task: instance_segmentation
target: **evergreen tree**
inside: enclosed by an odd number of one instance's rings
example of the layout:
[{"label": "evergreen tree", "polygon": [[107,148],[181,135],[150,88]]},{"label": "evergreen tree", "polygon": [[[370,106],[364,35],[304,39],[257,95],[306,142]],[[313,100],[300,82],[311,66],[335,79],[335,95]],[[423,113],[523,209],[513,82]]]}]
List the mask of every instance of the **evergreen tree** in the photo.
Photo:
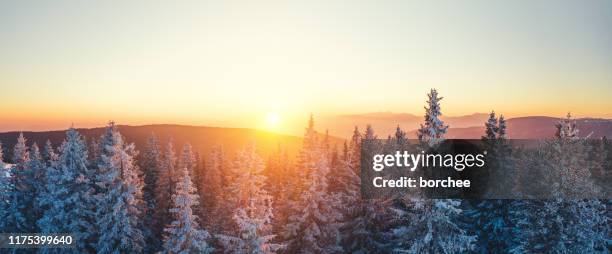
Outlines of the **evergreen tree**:
[{"label": "evergreen tree", "polygon": [[[479,253],[486,253],[490,252],[505,253],[509,251],[511,246],[508,240],[512,238],[512,223],[510,220],[511,214],[512,200],[504,199],[489,199],[485,200],[473,200],[474,207],[466,211],[467,216],[471,219],[471,232],[477,236],[476,248]],[[486,146],[487,156],[487,162],[488,176],[491,182],[495,182],[502,178],[507,180],[503,182],[513,182],[506,179],[512,179],[516,173],[514,161],[510,153],[510,149],[505,141],[506,136],[505,133],[506,129],[505,122],[502,115],[497,119],[494,112],[492,111],[487,122],[485,122],[485,134],[482,139]],[[505,195],[513,191],[512,186],[501,186],[497,185],[490,189],[488,194],[492,196]],[[493,192],[498,192],[497,195]]]},{"label": "evergreen tree", "polygon": [[[391,231],[393,242],[395,243],[394,252],[405,253],[462,253],[467,252],[473,248],[473,244],[476,238],[475,236],[468,235],[466,230],[457,223],[456,219],[463,212],[459,208],[460,204],[460,200],[444,199],[435,200],[419,199],[414,199],[410,200],[401,200],[409,209],[400,210],[395,208],[396,215],[403,221]],[[414,211],[407,213],[405,211]]]},{"label": "evergreen tree", "polygon": [[[458,218],[464,212],[460,209],[461,201],[449,199],[425,199],[404,198],[397,200],[398,206],[393,209],[399,222],[390,232],[394,243],[394,251],[399,252],[424,253],[449,253],[466,252],[472,249],[476,237],[471,235],[458,223]],[[424,122],[418,132],[418,138],[422,147],[427,148],[436,146],[443,140],[448,127],[438,118],[441,114],[440,99],[436,90],[431,88],[428,98]]]},{"label": "evergreen tree", "polygon": [[440,105],[440,101],[444,97],[438,97],[437,89],[431,89],[430,93],[427,95],[428,97],[427,105],[425,109],[424,123],[420,127],[417,134],[420,141],[427,144],[432,145],[436,144],[442,141],[446,132],[448,128],[444,123],[439,117],[442,115]]},{"label": "evergreen tree", "polygon": [[54,166],[48,168],[46,172],[45,191],[39,198],[39,203],[47,208],[42,217],[37,221],[41,233],[52,233],[65,232],[73,235],[76,248],[72,250],[68,249],[42,249],[47,252],[62,253],[69,251],[76,253],[88,252],[95,247],[88,245],[92,240],[95,229],[92,223],[96,220],[95,213],[96,200],[93,194],[94,187],[92,170],[87,168],[87,148],[84,141],[75,129],[71,128],[67,132],[67,137],[60,149],[60,155],[57,161],[53,162]]},{"label": "evergreen tree", "polygon": [[399,125],[396,128],[396,130],[394,138],[397,148],[396,150],[402,150],[406,148],[408,144],[408,141],[406,133],[401,129]]},{"label": "evergreen tree", "polygon": [[156,236],[161,236],[163,233],[163,228],[172,221],[169,211],[172,205],[171,200],[171,196],[174,191],[174,184],[176,176],[175,167],[176,158],[172,139],[170,139],[164,149],[161,160],[161,165],[155,188],[156,207],[154,213],[155,226],[154,227]]},{"label": "evergreen tree", "polygon": [[196,163],[197,163],[194,153],[193,153],[191,144],[187,143],[183,145],[183,148],[181,154],[179,158],[177,168],[181,169],[186,167],[192,178],[193,178],[194,173],[193,173],[196,167]]},{"label": "evergreen tree", "polygon": [[28,233],[37,232],[36,221],[37,219],[32,210],[35,206],[36,190],[37,183],[33,182],[34,176],[34,170],[30,168],[30,153],[26,143],[23,133],[20,133],[16,144],[13,150],[13,166],[10,173],[10,199],[6,221],[8,232],[15,232]]},{"label": "evergreen tree", "polygon": [[192,207],[198,203],[199,198],[192,183],[187,169],[183,168],[182,173],[175,186],[174,194],[172,196],[172,200],[173,204],[170,210],[173,220],[164,230],[166,234],[164,241],[164,249],[166,253],[210,253],[214,250],[209,247],[206,241],[209,236],[208,232],[199,228],[198,220],[197,216],[193,214]]},{"label": "evergreen tree", "polygon": [[206,183],[203,187],[203,199],[207,202],[203,203],[205,214],[204,218],[207,218],[206,225],[209,225],[211,231],[216,233],[220,232],[221,224],[222,222],[217,219],[221,216],[220,212],[224,202],[223,183],[224,157],[223,148],[220,146],[215,146],[211,151],[204,177]]},{"label": "evergreen tree", "polygon": [[[338,177],[339,188],[333,193],[341,203],[342,221],[341,234],[343,251],[353,253],[381,253],[383,248],[382,243],[378,241],[375,227],[378,222],[373,210],[377,201],[373,200],[363,200],[361,197],[361,179],[358,174],[361,170],[352,168],[359,165],[361,151],[354,148],[355,144],[361,147],[361,143],[352,142],[348,148],[345,158],[337,161],[335,170],[339,172]],[[373,131],[365,135],[365,139],[373,138]],[[357,136],[353,133],[353,137]]]},{"label": "evergreen tree", "polygon": [[273,232],[277,235],[277,239],[279,239],[285,227],[289,222],[289,218],[293,212],[292,208],[298,200],[301,193],[301,185],[302,181],[298,177],[295,167],[289,157],[289,152],[285,147],[279,146],[279,150],[274,154],[272,156],[271,160],[274,174],[268,174],[268,189],[272,195],[273,200],[272,204],[274,213],[273,222]]},{"label": "evergreen tree", "polygon": [[507,126],[506,121],[503,115],[504,114],[500,115],[498,123],[497,138],[502,140],[507,138]]},{"label": "evergreen tree", "polygon": [[53,147],[51,142],[47,139],[45,146],[42,152],[42,157],[46,167],[53,167],[58,160],[59,160],[59,156],[55,151]]},{"label": "evergreen tree", "polygon": [[204,198],[204,187],[203,187],[206,183],[204,177],[205,172],[206,168],[206,162],[204,156],[198,151],[194,152],[195,160],[195,166],[193,174],[193,178],[194,186],[196,187],[197,193],[200,198],[200,202],[196,209],[196,214],[201,217],[205,216],[204,211],[204,206],[206,202]]},{"label": "evergreen tree", "polygon": [[597,190],[592,181],[590,168],[595,165],[589,161],[587,141],[577,137],[578,129],[569,116],[557,124],[557,131],[555,139],[545,141],[533,155],[531,159],[538,164],[527,169],[540,173],[541,179],[540,184],[546,185],[547,195],[553,198],[545,200],[533,200],[518,203],[512,218],[516,226],[514,235],[516,240],[512,249],[513,253],[532,252],[576,253],[580,252],[591,253],[607,253],[609,240],[606,232],[608,225],[606,213],[607,209],[606,205],[599,200],[585,197],[595,197]]},{"label": "evergreen tree", "polygon": [[4,161],[4,154],[3,145],[1,141],[0,142],[0,168],[4,169],[5,164]]},{"label": "evergreen tree", "polygon": [[155,228],[156,223],[154,214],[157,208],[156,193],[159,176],[162,164],[160,147],[157,137],[154,133],[151,133],[147,141],[142,157],[142,163],[141,167],[144,173],[144,181],[143,196],[146,203],[146,208],[143,221],[144,221],[144,226],[143,233],[145,237],[146,247],[147,252],[153,252],[157,250],[161,247],[162,232],[161,228]]},{"label": "evergreen tree", "polygon": [[[355,156],[361,154],[361,143],[362,135],[359,130],[357,126],[355,126],[354,129],[353,133],[351,137],[350,143],[347,148],[346,152],[343,156],[345,161],[346,159],[350,164],[351,168],[355,170],[360,169],[360,160],[359,156]],[[347,160],[348,153],[352,153],[354,155],[352,156],[351,156],[350,160],[351,161]]]},{"label": "evergreen tree", "polygon": [[137,154],[133,144],[126,145],[116,126],[111,122],[108,126],[100,141],[101,151],[96,174],[96,181],[99,187],[98,196],[99,196],[97,214],[97,229],[100,234],[96,250],[100,253],[125,253],[142,252],[144,247],[144,238],[142,234],[141,215],[144,205],[142,199],[142,180],[139,176],[138,168],[135,164],[133,159]]},{"label": "evergreen tree", "polygon": [[[28,162],[28,168],[31,172],[27,180],[34,191],[33,195],[34,199],[31,203],[32,205],[29,212],[31,215],[32,222],[35,224],[38,219],[42,217],[42,214],[44,210],[43,206],[39,204],[38,199],[45,191],[44,182],[45,184],[45,171],[46,167],[38,146],[35,142],[30,147],[30,159]],[[33,229],[39,231],[39,229],[36,224]]]},{"label": "evergreen tree", "polygon": [[9,170],[4,162],[4,155],[1,140],[0,143],[0,232],[9,232],[7,226],[7,219],[9,206],[10,196],[10,191],[11,191],[9,175],[10,174]]},{"label": "evergreen tree", "polygon": [[498,124],[498,120],[496,116],[494,111],[491,111],[491,112],[488,119],[485,123],[485,136],[482,137],[483,140],[491,141],[492,140],[496,140],[499,129]]},{"label": "evergreen tree", "polygon": [[[177,167],[178,169],[187,168],[188,171],[196,189],[196,193],[199,193],[198,185],[199,185],[197,176],[199,175],[197,166],[198,162],[197,158],[194,153],[192,147],[190,143],[184,143],[181,153],[178,160]],[[197,202],[199,203],[194,207],[194,214],[198,215],[202,212],[201,203]]]},{"label": "evergreen tree", "polygon": [[572,118],[570,113],[568,113],[565,119],[563,119],[560,121],[555,125],[556,129],[555,137],[559,139],[573,139],[578,138],[578,131],[576,123]]},{"label": "evergreen tree", "polygon": [[335,253],[343,251],[340,245],[339,223],[341,215],[338,209],[340,204],[336,198],[328,192],[328,184],[327,175],[329,172],[329,163],[314,129],[314,123],[312,115],[303,141],[303,148],[300,155],[300,170],[305,175],[304,190],[297,201],[292,203],[292,214],[289,218],[289,222],[285,227],[283,235],[287,241],[287,253]]},{"label": "evergreen tree", "polygon": [[230,185],[229,190],[230,197],[228,201],[228,206],[234,208],[233,217],[236,224],[234,234],[219,236],[229,253],[273,253],[281,247],[280,245],[271,243],[271,241],[275,236],[270,233],[273,216],[272,211],[272,198],[264,188],[266,177],[262,174],[264,169],[262,160],[255,152],[255,146],[252,144],[240,151],[232,168],[232,172],[236,176]]},{"label": "evergreen tree", "polygon": [[95,138],[91,138],[91,141],[89,142],[88,151],[88,159],[89,163],[88,166],[92,168],[93,168],[97,167],[97,163],[100,161],[101,149],[100,141]]},{"label": "evergreen tree", "polygon": [[277,150],[269,158],[264,174],[267,178],[265,189],[267,189],[272,197],[272,205],[274,213],[273,222],[273,232],[280,233],[287,222],[290,209],[290,201],[295,199],[295,192],[294,183],[297,181],[295,172],[293,170],[287,149],[279,144]]}]

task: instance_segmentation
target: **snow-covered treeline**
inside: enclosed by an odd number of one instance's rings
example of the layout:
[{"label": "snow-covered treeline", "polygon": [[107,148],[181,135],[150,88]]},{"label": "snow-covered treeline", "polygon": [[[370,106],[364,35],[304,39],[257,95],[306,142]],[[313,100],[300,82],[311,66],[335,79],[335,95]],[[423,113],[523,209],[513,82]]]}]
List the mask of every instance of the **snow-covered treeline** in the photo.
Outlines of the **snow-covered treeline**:
[{"label": "snow-covered treeline", "polygon": [[[48,141],[42,149],[20,135],[12,153],[11,164],[5,164],[0,150],[0,232],[36,232],[49,233],[66,232],[74,234],[76,249],[40,249],[46,253],[258,253],[607,253],[611,251],[610,200],[476,200],[396,198],[385,200],[361,199],[360,156],[364,140],[380,140],[370,125],[362,133],[356,126],[353,134],[342,147],[332,146],[328,135],[317,132],[312,115],[303,136],[303,146],[297,157],[291,157],[283,146],[266,159],[258,156],[256,144],[251,144],[234,154],[229,154],[219,145],[205,155],[193,150],[190,144],[174,144],[173,140],[159,140],[152,132],[145,147],[137,147],[125,141],[115,124],[110,122],[103,136],[88,142],[74,129],[68,129],[64,143],[56,148]],[[598,191],[593,186],[607,186],[598,182],[609,178],[612,154],[610,141],[592,142],[578,136],[578,127],[569,116],[558,124],[556,137],[544,141],[532,153],[507,147],[507,128],[504,117],[491,112],[483,138],[496,158],[493,162],[508,168],[505,174],[497,177],[521,177],[521,171],[536,169],[543,175],[552,174],[566,182],[551,182],[560,194],[575,191]],[[427,98],[424,120],[418,133],[421,146],[431,146],[443,141],[448,127],[441,119],[441,98],[433,88]],[[396,133],[381,142],[385,149],[398,150],[408,143],[406,132],[398,127]],[[571,184],[572,189],[562,188]]]}]

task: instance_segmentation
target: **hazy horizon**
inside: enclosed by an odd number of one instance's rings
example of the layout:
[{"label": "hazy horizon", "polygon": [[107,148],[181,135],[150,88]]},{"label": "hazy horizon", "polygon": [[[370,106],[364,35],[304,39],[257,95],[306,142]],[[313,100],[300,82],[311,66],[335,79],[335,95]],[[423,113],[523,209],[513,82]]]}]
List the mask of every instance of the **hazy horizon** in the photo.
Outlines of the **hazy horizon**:
[{"label": "hazy horizon", "polygon": [[[283,123],[285,126],[281,129],[265,125],[265,119],[261,119],[256,125],[250,126],[234,124],[228,124],[224,125],[221,122],[208,124],[199,124],[175,122],[120,122],[113,119],[101,122],[83,122],[79,123],[73,122],[65,124],[56,124],[51,126],[43,125],[38,126],[34,125],[11,129],[10,125],[0,124],[0,133],[13,132],[32,132],[61,131],[66,130],[72,127],[79,129],[102,128],[106,127],[108,122],[112,121],[119,125],[136,126],[161,125],[173,125],[199,127],[226,128],[251,129],[286,135],[301,136],[308,120],[308,115],[305,115],[297,121],[290,123]],[[373,119],[386,119],[390,116],[389,123],[396,117],[407,115],[416,117],[420,117],[420,115],[404,112],[378,111],[376,112],[371,112],[337,115],[326,115],[320,116],[314,115],[317,129],[322,133],[326,130],[338,131],[340,125],[335,125],[334,119],[358,117],[369,117]],[[441,119],[452,118],[465,118],[476,115],[488,115],[488,112],[475,112],[470,114],[453,116],[443,115]],[[565,116],[535,115],[527,115],[523,116],[506,116],[506,120],[525,117],[541,117],[562,118]],[[484,121],[475,124],[456,126],[450,125],[450,128],[483,127]],[[575,119],[592,118],[598,117],[582,116],[571,116]],[[393,125],[398,124],[405,126],[399,118],[397,123],[392,123]],[[405,129],[405,131],[414,131],[417,127]],[[364,127],[363,124],[355,123],[354,126]],[[600,118],[607,120],[612,120],[608,118]],[[389,133],[381,133],[385,135]]]}]

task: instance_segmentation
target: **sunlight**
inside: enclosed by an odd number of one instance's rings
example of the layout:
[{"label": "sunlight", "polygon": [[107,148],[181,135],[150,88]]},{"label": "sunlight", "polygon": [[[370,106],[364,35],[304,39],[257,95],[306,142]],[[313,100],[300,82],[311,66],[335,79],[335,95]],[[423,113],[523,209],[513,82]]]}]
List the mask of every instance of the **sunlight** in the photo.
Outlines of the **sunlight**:
[{"label": "sunlight", "polygon": [[274,128],[278,126],[280,122],[280,117],[278,113],[274,112],[268,112],[266,115],[265,121],[268,128]]}]

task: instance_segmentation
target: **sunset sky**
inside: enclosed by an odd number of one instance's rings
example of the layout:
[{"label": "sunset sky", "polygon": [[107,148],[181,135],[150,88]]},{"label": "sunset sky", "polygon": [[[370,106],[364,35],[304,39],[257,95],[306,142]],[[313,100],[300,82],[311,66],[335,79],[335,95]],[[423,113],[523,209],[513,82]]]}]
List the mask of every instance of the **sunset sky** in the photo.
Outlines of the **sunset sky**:
[{"label": "sunset sky", "polygon": [[111,118],[122,124],[168,123],[261,128],[267,124],[281,124],[299,120],[301,126],[310,112],[321,115],[347,114],[386,111],[422,114],[426,93],[435,86],[443,97],[443,112],[448,115],[460,115],[495,110],[511,116],[536,115],[562,116],[569,110],[577,116],[612,117],[612,1],[533,1],[462,1],[95,1],[0,1],[0,130],[35,130],[64,128],[72,123],[80,127],[101,126]]}]

